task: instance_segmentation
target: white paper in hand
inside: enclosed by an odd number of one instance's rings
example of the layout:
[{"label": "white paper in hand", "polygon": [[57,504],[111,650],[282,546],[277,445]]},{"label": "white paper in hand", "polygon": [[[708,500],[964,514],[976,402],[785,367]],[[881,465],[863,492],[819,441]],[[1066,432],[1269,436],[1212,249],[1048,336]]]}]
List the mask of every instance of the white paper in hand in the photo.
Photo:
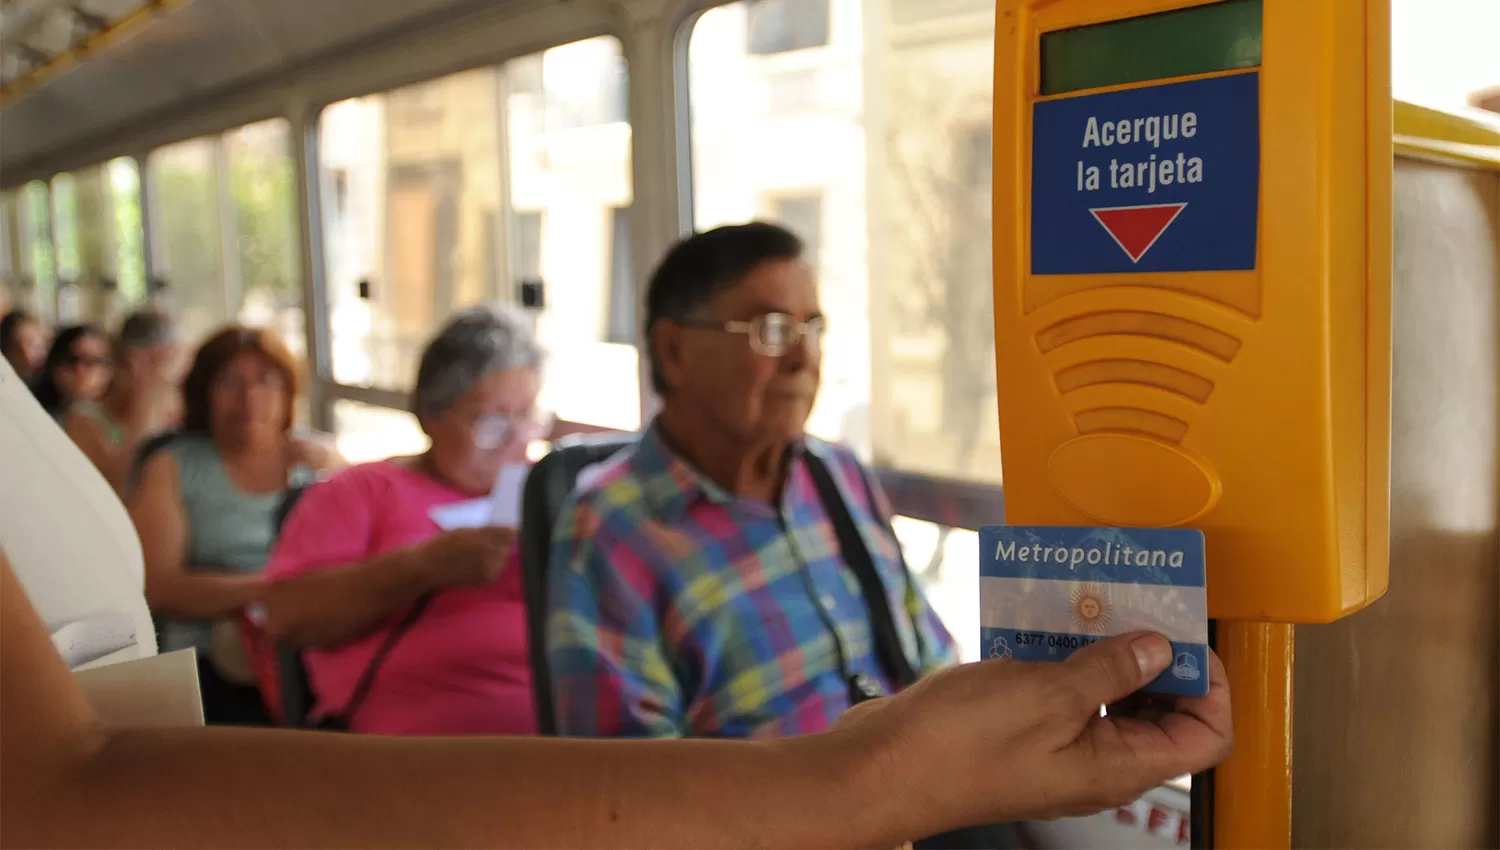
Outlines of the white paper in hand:
[{"label": "white paper in hand", "polygon": [[429,516],[442,530],[495,526],[514,529],[520,526],[522,493],[529,468],[523,464],[507,464],[501,468],[491,493],[487,496],[434,507],[429,512]]},{"label": "white paper in hand", "polygon": [[528,466],[521,464],[507,464],[501,469],[489,499],[491,510],[489,524],[506,528],[516,529],[520,527],[522,498],[525,483],[529,470]]},{"label": "white paper in hand", "polygon": [[492,511],[489,496],[446,504],[431,508],[428,515],[439,527],[446,531],[464,528],[482,527],[489,524]]}]

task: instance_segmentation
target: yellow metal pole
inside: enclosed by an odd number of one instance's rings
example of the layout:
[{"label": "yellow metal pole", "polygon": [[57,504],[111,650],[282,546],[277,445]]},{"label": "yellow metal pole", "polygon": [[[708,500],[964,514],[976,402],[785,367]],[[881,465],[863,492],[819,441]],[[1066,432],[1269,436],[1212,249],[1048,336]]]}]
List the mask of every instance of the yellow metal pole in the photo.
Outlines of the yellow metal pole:
[{"label": "yellow metal pole", "polygon": [[1294,625],[1230,622],[1220,624],[1216,644],[1227,671],[1233,702],[1236,739],[1233,755],[1214,772],[1214,845],[1217,850],[1268,850],[1291,847],[1292,732],[1292,684],[1294,657]]}]

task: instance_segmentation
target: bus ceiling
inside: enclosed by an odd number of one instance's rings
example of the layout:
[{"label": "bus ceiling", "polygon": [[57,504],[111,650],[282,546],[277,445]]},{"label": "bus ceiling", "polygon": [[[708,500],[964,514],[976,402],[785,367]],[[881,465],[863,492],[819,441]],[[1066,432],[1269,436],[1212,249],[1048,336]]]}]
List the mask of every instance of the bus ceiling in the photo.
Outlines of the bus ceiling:
[{"label": "bus ceiling", "polygon": [[90,145],[120,129],[154,121],[193,104],[203,104],[259,84],[365,42],[377,42],[501,4],[469,0],[221,0],[10,0],[0,5],[0,147],[4,149],[7,171],[30,171],[39,158],[67,157],[69,148]]}]

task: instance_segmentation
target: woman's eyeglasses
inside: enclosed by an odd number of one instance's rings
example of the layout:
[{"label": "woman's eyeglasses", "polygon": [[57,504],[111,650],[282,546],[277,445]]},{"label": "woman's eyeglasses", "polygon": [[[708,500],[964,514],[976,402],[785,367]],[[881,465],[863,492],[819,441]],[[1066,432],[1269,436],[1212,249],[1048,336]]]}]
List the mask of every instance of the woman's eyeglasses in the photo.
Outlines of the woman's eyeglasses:
[{"label": "woman's eyeglasses", "polygon": [[267,371],[257,375],[249,376],[234,372],[228,372],[222,373],[214,380],[213,385],[215,389],[230,392],[241,392],[251,389],[263,389],[277,391],[285,391],[288,386],[288,380],[278,371]]},{"label": "woman's eyeglasses", "polygon": [[474,420],[472,426],[472,439],[477,448],[487,451],[497,449],[511,441],[528,442],[546,437],[552,425],[553,417],[549,412],[535,410],[525,414],[514,416],[499,413],[483,415]]},{"label": "woman's eyeglasses", "polygon": [[112,366],[112,360],[106,357],[91,355],[69,355],[61,361],[61,365],[76,368],[107,367]]},{"label": "woman's eyeglasses", "polygon": [[804,338],[811,349],[818,349],[827,322],[821,317],[816,317],[800,323],[786,313],[773,312],[757,316],[747,321],[711,322],[684,322],[685,326],[745,335],[753,351],[766,356],[775,357],[782,356]]}]

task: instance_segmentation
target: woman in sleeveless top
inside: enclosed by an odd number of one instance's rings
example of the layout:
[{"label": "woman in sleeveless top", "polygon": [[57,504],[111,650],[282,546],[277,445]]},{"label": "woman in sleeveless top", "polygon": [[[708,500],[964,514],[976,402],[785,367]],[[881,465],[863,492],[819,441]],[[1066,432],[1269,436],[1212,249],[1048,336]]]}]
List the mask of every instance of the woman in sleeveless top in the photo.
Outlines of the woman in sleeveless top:
[{"label": "woman in sleeveless top", "polygon": [[181,378],[183,354],[175,326],[166,314],[151,309],[133,314],[124,321],[114,341],[114,376],[101,399],[77,401],[62,419],[63,428],[118,492],[124,494],[129,471],[143,442],[179,424],[182,402],[177,385]]},{"label": "woman in sleeveless top", "polygon": [[313,468],[330,465],[334,456],[289,435],[297,386],[294,359],[271,332],[232,326],[212,336],[199,350],[184,384],[184,430],[144,462],[127,504],[144,548],[147,599],[159,625],[163,650],[194,648],[198,654],[206,720],[212,723],[264,724],[270,720],[243,657],[238,631],[247,608],[261,599],[261,575],[274,535],[274,512],[289,484]]}]

